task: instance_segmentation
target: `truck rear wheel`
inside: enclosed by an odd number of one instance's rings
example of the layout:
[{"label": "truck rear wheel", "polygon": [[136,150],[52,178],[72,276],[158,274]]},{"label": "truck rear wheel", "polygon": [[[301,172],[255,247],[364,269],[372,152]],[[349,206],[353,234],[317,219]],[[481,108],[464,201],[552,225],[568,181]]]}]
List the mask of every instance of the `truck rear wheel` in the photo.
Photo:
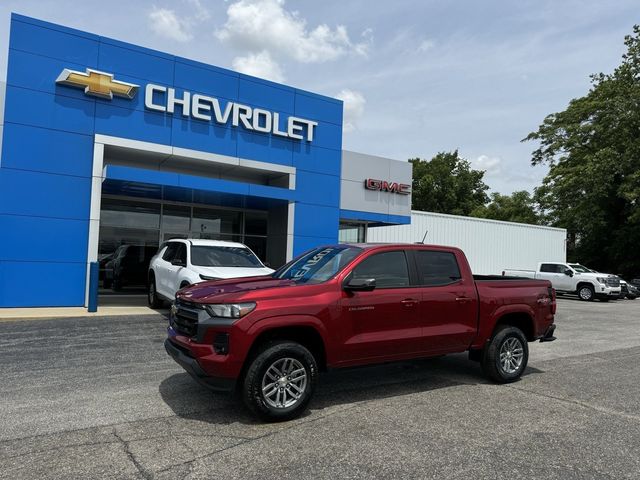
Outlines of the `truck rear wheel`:
[{"label": "truck rear wheel", "polygon": [[494,381],[500,383],[509,383],[518,380],[526,368],[528,361],[528,344],[525,336],[519,328],[508,325],[504,325],[497,330],[484,351],[482,362],[482,368],[486,375]]},{"label": "truck rear wheel", "polygon": [[252,360],[245,375],[242,394],[244,403],[254,414],[267,421],[283,421],[295,418],[304,412],[314,392],[317,379],[317,363],[312,354],[303,346],[297,343],[284,341],[269,343]]}]

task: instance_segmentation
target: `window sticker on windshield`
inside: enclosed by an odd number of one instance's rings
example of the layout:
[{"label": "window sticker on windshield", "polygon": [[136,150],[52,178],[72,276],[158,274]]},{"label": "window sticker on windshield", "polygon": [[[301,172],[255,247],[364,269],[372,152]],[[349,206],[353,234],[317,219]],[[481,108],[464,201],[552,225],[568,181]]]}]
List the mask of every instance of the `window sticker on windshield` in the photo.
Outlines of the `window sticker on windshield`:
[{"label": "window sticker on windshield", "polygon": [[310,272],[312,268],[316,265],[327,255],[331,253],[336,249],[333,248],[326,248],[316,254],[311,258],[305,262],[305,263],[293,276],[294,279],[299,279],[303,278],[306,274]]}]

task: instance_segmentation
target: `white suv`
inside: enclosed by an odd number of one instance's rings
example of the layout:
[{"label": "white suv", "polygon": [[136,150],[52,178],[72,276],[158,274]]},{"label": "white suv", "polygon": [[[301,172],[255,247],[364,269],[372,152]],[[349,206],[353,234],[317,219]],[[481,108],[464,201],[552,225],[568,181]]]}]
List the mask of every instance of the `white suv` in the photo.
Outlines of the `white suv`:
[{"label": "white suv", "polygon": [[148,303],[153,309],[161,306],[163,301],[173,301],[176,292],[180,289],[198,282],[220,279],[269,275],[274,271],[265,266],[251,250],[245,245],[240,243],[224,241],[193,239],[173,239],[162,244],[158,252],[150,261],[148,276]]}]

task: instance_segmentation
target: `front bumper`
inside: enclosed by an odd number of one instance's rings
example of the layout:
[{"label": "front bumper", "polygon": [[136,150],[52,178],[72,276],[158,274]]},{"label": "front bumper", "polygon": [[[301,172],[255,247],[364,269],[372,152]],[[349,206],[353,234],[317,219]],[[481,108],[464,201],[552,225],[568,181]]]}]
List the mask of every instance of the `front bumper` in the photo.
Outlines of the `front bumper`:
[{"label": "front bumper", "polygon": [[595,291],[596,298],[616,298],[620,296],[621,292],[621,287],[612,287],[600,285],[596,292]]},{"label": "front bumper", "polygon": [[230,392],[235,389],[236,378],[216,377],[208,375],[201,367],[198,362],[187,349],[178,345],[167,338],[164,343],[167,353],[190,375],[200,384],[214,391],[221,392]]}]

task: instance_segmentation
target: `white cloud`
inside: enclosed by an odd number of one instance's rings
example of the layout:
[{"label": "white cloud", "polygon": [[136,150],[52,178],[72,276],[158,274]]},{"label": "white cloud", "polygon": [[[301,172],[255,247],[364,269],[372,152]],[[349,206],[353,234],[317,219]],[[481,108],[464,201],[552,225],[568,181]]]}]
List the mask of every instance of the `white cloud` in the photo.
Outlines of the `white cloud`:
[{"label": "white cloud", "polygon": [[424,40],[419,44],[418,48],[418,52],[426,52],[434,48],[435,47],[435,43],[433,41],[429,40]]},{"label": "white cloud", "polygon": [[366,102],[365,97],[359,92],[348,89],[343,89],[335,96],[344,102],[344,108],[343,131],[346,132],[350,132],[356,130],[358,121],[363,115]]},{"label": "white cloud", "polygon": [[178,18],[178,17],[173,10],[162,8],[154,8],[149,14],[150,27],[156,34],[182,43],[190,41],[193,37],[189,32],[187,22]]},{"label": "white cloud", "polygon": [[502,159],[499,157],[492,157],[485,155],[481,155],[472,161],[471,164],[474,169],[481,170],[485,171],[488,175],[499,175],[502,170]]},{"label": "white cloud", "polygon": [[234,70],[250,75],[278,82],[284,82],[284,77],[283,73],[277,62],[272,59],[268,51],[264,51],[257,53],[250,53],[247,55],[234,58],[232,64]]},{"label": "white cloud", "polygon": [[197,19],[202,21],[210,19],[210,14],[206,7],[202,5],[200,0],[186,0],[189,5],[194,9],[194,15]]},{"label": "white cloud", "polygon": [[305,19],[300,17],[299,12],[284,10],[285,0],[240,0],[228,6],[226,24],[215,33],[218,39],[238,49],[253,52],[269,51],[273,57],[291,59],[303,63],[316,63],[334,60],[348,53],[366,55],[371,41],[372,32],[368,29],[363,32],[363,42],[354,44],[350,39],[346,27],[341,25],[332,28],[324,23],[309,30]]}]

